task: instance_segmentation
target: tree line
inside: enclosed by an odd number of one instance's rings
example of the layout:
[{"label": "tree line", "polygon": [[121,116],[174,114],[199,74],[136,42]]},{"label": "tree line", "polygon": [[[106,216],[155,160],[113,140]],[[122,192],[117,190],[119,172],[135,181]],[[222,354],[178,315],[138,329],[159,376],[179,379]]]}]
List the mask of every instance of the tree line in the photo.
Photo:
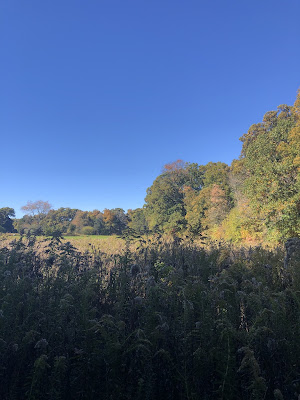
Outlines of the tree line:
[{"label": "tree line", "polygon": [[8,207],[0,209],[0,231],[7,232],[32,233],[50,235],[54,232],[59,231],[64,234],[120,234],[129,228],[140,234],[150,231],[159,231],[174,234],[188,233],[194,235],[204,235],[211,239],[237,243],[278,242],[290,237],[300,237],[300,91],[293,106],[281,105],[274,111],[267,112],[260,123],[254,124],[240,139],[243,144],[240,156],[229,165],[221,162],[210,162],[205,165],[178,160],[172,163],[165,165],[162,172],[147,190],[144,207],[125,212],[122,208],[88,211],[66,208],[53,210],[48,202],[30,202],[22,208],[26,213],[23,218],[12,221],[14,210]]}]

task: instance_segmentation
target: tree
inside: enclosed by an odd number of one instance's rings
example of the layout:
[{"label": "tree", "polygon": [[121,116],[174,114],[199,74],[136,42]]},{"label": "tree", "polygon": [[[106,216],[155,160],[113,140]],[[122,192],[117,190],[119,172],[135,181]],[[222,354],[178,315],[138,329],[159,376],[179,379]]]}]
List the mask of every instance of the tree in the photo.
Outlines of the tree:
[{"label": "tree", "polygon": [[201,184],[198,188],[194,187],[186,186],[184,193],[184,201],[186,213],[185,217],[189,231],[195,234],[200,233],[206,230],[217,227],[225,218],[232,206],[232,196],[229,183],[229,168],[227,164],[219,162],[209,162],[208,164],[200,167],[201,175]]},{"label": "tree", "polygon": [[158,226],[164,229],[170,230],[174,229],[179,230],[184,223],[184,218],[185,212],[183,202],[184,195],[180,185],[174,180],[174,176],[166,173],[156,178],[151,187],[147,189],[147,195],[145,199],[146,203],[145,210],[150,229],[153,229]]},{"label": "tree", "polygon": [[15,217],[15,212],[13,208],[7,207],[5,207],[0,209],[0,232],[12,232],[16,231],[14,229],[13,223],[10,217]]},{"label": "tree", "polygon": [[124,229],[126,229],[128,223],[128,219],[123,209],[119,208],[114,208],[116,209],[104,209],[103,214],[103,221],[105,228],[105,233],[110,234],[120,234],[122,233]]},{"label": "tree", "polygon": [[267,226],[269,230],[277,229],[281,237],[300,236],[300,230],[299,171],[300,147],[300,125],[299,121],[300,107],[299,93],[293,108],[281,104],[276,111],[268,112],[264,117],[263,122],[251,127],[246,135],[241,138],[243,144],[240,165],[245,178],[242,187],[251,204],[254,221],[260,220],[262,228]]},{"label": "tree", "polygon": [[60,208],[56,210],[51,209],[43,219],[42,218],[41,224],[44,234],[49,235],[56,231],[60,231],[62,233],[66,233],[69,229],[69,227],[76,214],[77,209],[64,208]]},{"label": "tree", "polygon": [[47,201],[37,200],[39,201],[31,202],[33,201],[28,201],[27,204],[21,207],[21,210],[25,211],[28,214],[33,215],[31,216],[40,215],[45,215],[49,212],[52,207],[50,203]]},{"label": "tree", "polygon": [[94,226],[95,214],[92,213],[92,212],[77,210],[77,211],[72,221],[72,225],[76,227],[76,233],[81,233],[82,229],[87,226],[92,227]]},{"label": "tree", "polygon": [[100,235],[105,233],[105,224],[103,220],[103,213],[99,212],[99,214],[97,214],[94,223],[94,227],[96,234]]},{"label": "tree", "polygon": [[186,212],[184,202],[185,188],[189,187],[193,190],[197,191],[201,190],[203,183],[203,166],[199,166],[195,163],[191,164],[178,160],[170,164],[166,164],[161,175],[156,178],[151,187],[147,189],[147,195],[145,199],[145,215],[150,229],[159,227],[170,232],[179,231],[185,228],[186,224],[185,216]]},{"label": "tree", "polygon": [[[27,204],[20,208],[27,214],[22,218],[26,221],[27,226],[25,228],[27,232],[29,231],[37,235],[43,234],[42,224],[42,220],[46,217],[51,208],[52,207],[48,201],[39,200],[34,202],[28,200]],[[18,221],[18,231],[20,232],[22,229],[21,224],[22,226],[22,219]]]},{"label": "tree", "polygon": [[185,219],[187,223],[187,228],[191,233],[195,234],[199,234],[202,232],[203,228],[202,224],[203,222],[205,206],[206,203],[205,198],[206,189],[201,190],[201,192],[198,192],[187,186],[185,189],[184,203],[186,212]]},{"label": "tree", "polygon": [[133,209],[135,210],[130,209],[128,210],[127,215],[129,220],[128,222],[128,226],[136,232],[140,234],[141,234],[145,233],[148,229],[148,225],[145,216],[145,211],[143,208]]},{"label": "tree", "polygon": [[103,215],[103,220],[105,228],[106,233],[110,233],[109,234],[113,233],[114,214],[112,211],[113,210],[105,209],[104,208]]},{"label": "tree", "polygon": [[225,191],[228,196],[230,195],[229,176],[230,167],[225,163],[219,162],[209,162],[209,163],[205,165],[204,170],[203,187],[208,187],[216,184],[220,186]]},{"label": "tree", "polygon": [[217,226],[215,225],[220,225],[225,218],[228,214],[230,210],[230,201],[225,191],[221,186],[217,184],[213,184],[210,189],[209,198],[209,203],[205,215],[206,224],[210,227]]}]

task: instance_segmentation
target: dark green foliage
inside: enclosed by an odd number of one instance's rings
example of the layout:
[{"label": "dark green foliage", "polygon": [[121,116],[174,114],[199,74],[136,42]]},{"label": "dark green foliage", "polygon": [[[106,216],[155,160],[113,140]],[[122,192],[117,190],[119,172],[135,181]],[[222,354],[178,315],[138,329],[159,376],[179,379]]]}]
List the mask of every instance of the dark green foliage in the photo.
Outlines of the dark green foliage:
[{"label": "dark green foliage", "polygon": [[242,139],[244,143],[243,148],[243,152],[244,156],[243,163],[247,176],[244,182],[243,188],[249,199],[253,208],[253,213],[261,218],[266,226],[279,228],[283,237],[290,237],[298,234],[299,214],[296,209],[299,198],[299,193],[296,183],[299,173],[293,160],[287,152],[281,149],[285,149],[289,142],[289,134],[295,123],[295,118],[288,106],[280,106],[278,116],[276,111],[270,112],[265,115],[263,123],[255,126]]},{"label": "dark green foliage", "polygon": [[105,209],[103,213],[98,210],[90,211],[83,211],[76,209],[64,208],[60,208],[56,210],[50,210],[47,214],[25,215],[22,218],[15,220],[14,225],[19,234],[29,234],[51,236],[56,232],[60,232],[63,234],[72,235],[76,234],[91,235],[121,234],[128,226],[128,218],[123,209],[117,208],[110,210]]},{"label": "dark green foliage", "polygon": [[60,208],[56,210],[51,210],[47,213],[43,214],[42,213],[34,215],[25,214],[22,218],[15,221],[15,227],[20,234],[25,234],[29,233],[39,235],[45,234],[43,235],[51,236],[53,232],[58,231],[65,233],[68,231],[70,223],[74,219],[76,214],[78,210],[74,209],[66,208]]},{"label": "dark green foliage", "polygon": [[300,392],[300,295],[299,259],[295,250],[284,264],[284,253],[280,250],[270,252],[259,248],[239,251],[218,246],[206,251],[176,237],[166,242],[159,234],[141,239],[137,252],[133,254],[126,248],[123,254],[114,256],[94,252],[81,254],[69,243],[62,243],[58,234],[46,242],[46,251],[40,255],[34,237],[23,238],[0,250],[0,398],[4,400],[63,399],[150,399],[229,399],[296,399]]},{"label": "dark green foliage", "polygon": [[205,168],[194,163],[192,164],[183,162],[182,160],[177,160],[176,162],[165,165],[164,169],[162,174],[156,178],[151,187],[147,189],[147,194],[145,200],[145,215],[150,229],[160,228],[167,232],[179,232],[186,228],[187,222],[185,218],[186,210],[184,202],[185,194],[185,188],[189,188],[197,193],[203,186],[203,177]]},{"label": "dark green foliage", "polygon": [[134,210],[129,209],[127,214],[128,216],[128,226],[132,229],[139,234],[147,233],[148,229],[148,224],[145,215],[145,211],[143,208],[139,208]]},{"label": "dark green foliage", "polygon": [[12,219],[9,217],[13,217],[15,216],[15,212],[13,208],[7,207],[3,207],[5,208],[0,208],[0,233],[9,232],[15,232]]}]

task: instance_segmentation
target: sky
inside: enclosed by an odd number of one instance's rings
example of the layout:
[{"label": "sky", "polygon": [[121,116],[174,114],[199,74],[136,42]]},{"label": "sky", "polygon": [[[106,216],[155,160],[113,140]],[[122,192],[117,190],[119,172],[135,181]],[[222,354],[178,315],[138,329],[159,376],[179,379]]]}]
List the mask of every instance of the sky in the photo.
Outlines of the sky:
[{"label": "sky", "polygon": [[43,200],[51,203],[54,208],[67,207],[89,210],[120,207],[125,210],[143,206],[147,189],[161,172],[164,164],[179,159],[200,164],[221,161],[230,164],[232,160],[239,157],[241,146],[239,139],[253,123],[259,123],[267,111],[274,110],[280,104],[293,104],[300,84],[300,0],[279,1],[275,0],[205,0],[0,0],[0,202],[0,207],[13,207],[18,218],[23,215],[20,208],[29,201]]}]

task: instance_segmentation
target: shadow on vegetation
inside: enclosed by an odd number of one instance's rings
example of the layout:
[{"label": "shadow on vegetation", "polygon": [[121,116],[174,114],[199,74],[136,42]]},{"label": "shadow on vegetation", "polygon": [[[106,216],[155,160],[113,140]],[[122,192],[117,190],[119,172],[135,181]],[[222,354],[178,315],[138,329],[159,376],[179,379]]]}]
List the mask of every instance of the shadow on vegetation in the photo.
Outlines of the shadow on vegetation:
[{"label": "shadow on vegetation", "polygon": [[91,245],[90,251],[80,252],[69,242],[62,242],[60,235],[47,240],[42,255],[36,247],[36,237],[21,238],[0,249],[0,396],[2,400],[22,399],[87,399],[190,399],[298,399],[300,395],[300,259],[297,239],[283,251],[279,248],[271,251],[260,248],[234,250],[220,245],[205,250],[188,241],[177,239],[166,241],[159,235],[137,238],[139,244],[135,252],[130,251],[130,240],[120,255],[102,253]]}]

